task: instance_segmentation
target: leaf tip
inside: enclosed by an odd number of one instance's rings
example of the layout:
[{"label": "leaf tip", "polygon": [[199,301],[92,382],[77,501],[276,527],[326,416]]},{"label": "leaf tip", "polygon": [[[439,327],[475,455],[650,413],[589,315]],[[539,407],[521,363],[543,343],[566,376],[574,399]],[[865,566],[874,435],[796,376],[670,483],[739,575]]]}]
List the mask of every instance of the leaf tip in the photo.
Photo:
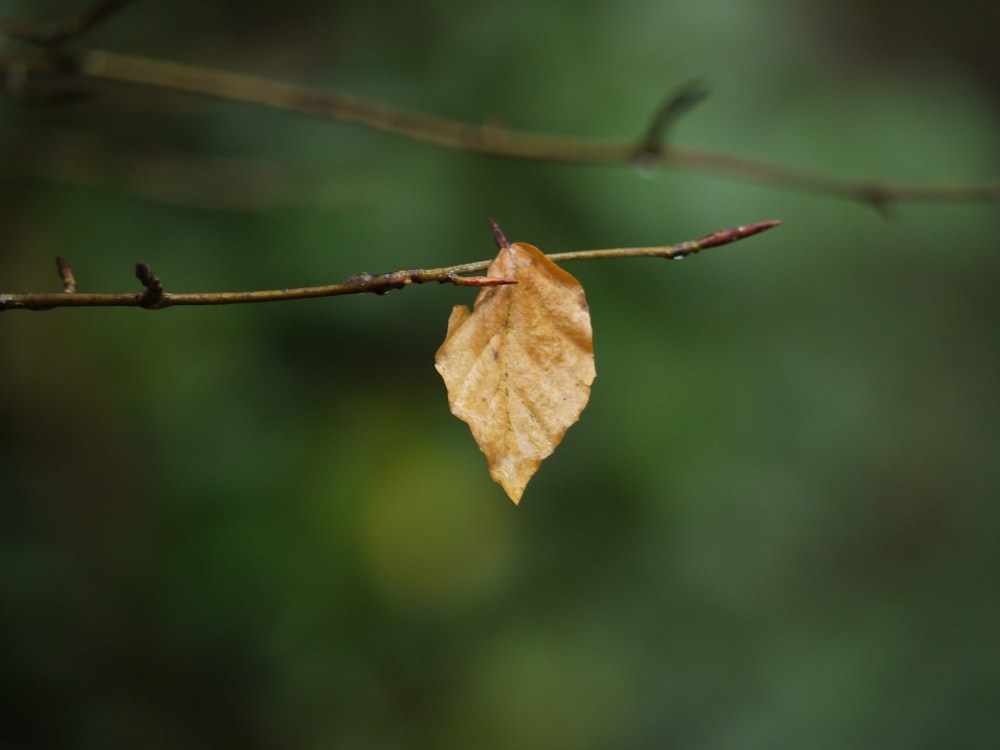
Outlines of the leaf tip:
[{"label": "leaf tip", "polygon": [[526,481],[511,477],[501,477],[491,472],[492,478],[501,486],[508,497],[516,506],[519,506],[524,491],[526,486]]},{"label": "leaf tip", "polygon": [[499,455],[489,450],[484,450],[487,456],[491,478],[502,487],[506,494],[515,505],[519,505],[527,485],[540,466],[541,459],[510,455]]}]

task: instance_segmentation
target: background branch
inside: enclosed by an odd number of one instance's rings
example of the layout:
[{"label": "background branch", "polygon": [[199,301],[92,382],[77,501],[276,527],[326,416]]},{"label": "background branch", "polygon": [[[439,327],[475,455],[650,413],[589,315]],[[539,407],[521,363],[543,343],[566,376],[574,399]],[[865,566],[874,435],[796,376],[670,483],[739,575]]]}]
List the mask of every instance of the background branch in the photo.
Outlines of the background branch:
[{"label": "background branch", "polygon": [[[146,309],[160,309],[173,306],[222,305],[294,300],[368,293],[381,294],[411,285],[434,282],[477,287],[514,283],[492,277],[471,277],[462,275],[486,270],[492,261],[480,261],[441,268],[403,270],[373,276],[366,273],[355,275],[338,284],[256,291],[197,293],[171,293],[164,291],[162,283],[145,263],[136,264],[136,276],[146,288],[145,292],[121,293],[77,293],[74,278],[72,288],[66,280],[74,277],[65,260],[58,258],[57,266],[65,289],[64,293],[22,293],[0,294],[0,309],[45,310],[61,307],[140,307]],[[655,257],[678,260],[706,249],[738,241],[778,225],[780,221],[769,221],[718,231],[695,240],[662,247],[624,248],[570,252],[547,255],[556,262],[634,257]]]},{"label": "background branch", "polygon": [[5,18],[0,24],[0,33],[27,42],[44,45],[55,45],[67,42],[87,32],[105,20],[114,13],[130,4],[133,0],[103,0],[61,23],[55,24],[41,24]]},{"label": "background branch", "polygon": [[[74,60],[79,73],[87,78],[209,96],[361,124],[375,129],[443,147],[501,157],[584,164],[641,162],[645,166],[661,166],[737,179],[793,191],[810,192],[865,202],[883,212],[896,202],[968,203],[1000,201],[1000,184],[950,187],[894,185],[880,182],[840,179],[817,173],[709,151],[662,146],[656,151],[648,149],[649,134],[638,141],[617,141],[536,134],[492,126],[477,126],[394,108],[354,96],[246,75],[143,57],[100,51],[83,52]],[[672,97],[659,110],[648,132],[659,135],[662,121],[673,122],[677,97]],[[699,96],[680,98],[685,108],[701,97],[700,89],[692,88]]]},{"label": "background branch", "polygon": [[14,84],[8,88],[23,90],[34,75],[66,76],[211,97],[355,123],[424,143],[497,157],[581,164],[614,163],[673,168],[765,185],[794,192],[804,192],[859,201],[887,214],[896,202],[951,203],[977,203],[1000,202],[1000,184],[953,186],[906,186],[877,181],[842,179],[814,172],[706,150],[669,146],[658,142],[667,126],[705,95],[701,86],[689,86],[662,104],[641,139],[621,141],[538,134],[491,125],[476,126],[414,112],[397,109],[359,97],[258,77],[140,56],[93,50],[74,53],[35,53],[6,60],[0,69]]}]

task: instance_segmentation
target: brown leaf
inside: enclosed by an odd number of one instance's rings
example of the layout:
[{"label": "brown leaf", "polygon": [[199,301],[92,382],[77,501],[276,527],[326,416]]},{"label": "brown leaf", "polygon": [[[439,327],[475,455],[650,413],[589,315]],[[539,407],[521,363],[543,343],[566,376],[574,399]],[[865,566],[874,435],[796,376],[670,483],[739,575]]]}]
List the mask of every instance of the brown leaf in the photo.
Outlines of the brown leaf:
[{"label": "brown leaf", "polygon": [[577,421],[588,400],[595,373],[589,310],[581,284],[531,245],[515,243],[502,248],[488,271],[488,276],[517,280],[517,284],[486,288],[478,294],[472,313],[466,306],[456,306],[452,311],[445,340],[436,355],[436,367],[446,383],[451,413],[468,423],[480,448],[487,457],[491,476],[516,504],[542,460],[552,454],[570,425]]}]

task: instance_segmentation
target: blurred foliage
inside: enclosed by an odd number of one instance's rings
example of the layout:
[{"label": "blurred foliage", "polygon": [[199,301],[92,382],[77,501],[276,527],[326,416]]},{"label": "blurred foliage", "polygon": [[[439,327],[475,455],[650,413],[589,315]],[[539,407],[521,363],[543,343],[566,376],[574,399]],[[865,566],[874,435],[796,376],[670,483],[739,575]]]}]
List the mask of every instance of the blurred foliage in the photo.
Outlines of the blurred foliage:
[{"label": "blurred foliage", "polygon": [[[486,217],[546,251],[670,243],[736,224],[779,217],[786,225],[764,236],[675,265],[641,260],[574,265],[593,309],[598,376],[589,408],[515,508],[492,481],[465,425],[452,417],[432,362],[452,304],[471,302],[475,290],[421,287],[387,295],[222,309],[9,312],[0,318],[0,744],[5,747],[186,748],[993,748],[1000,744],[1000,588],[1000,461],[1000,305],[996,207],[903,205],[891,222],[858,205],[689,174],[509,162],[445,151],[341,124],[165,93],[107,87],[75,106],[36,108],[8,99],[0,111],[0,289],[26,292],[57,288],[52,256],[67,256],[83,290],[135,289],[130,268],[141,258],[175,291],[277,287],[336,281],[351,274],[488,259],[493,253]],[[76,44],[157,56],[329,87],[427,113],[555,133],[638,137],[665,91],[703,74],[716,93],[675,127],[677,142],[842,174],[930,182],[989,180],[1000,166],[995,3],[732,2],[353,2],[211,0],[204,3],[136,3]],[[77,0],[11,1],[3,13],[45,20],[79,9]]]}]

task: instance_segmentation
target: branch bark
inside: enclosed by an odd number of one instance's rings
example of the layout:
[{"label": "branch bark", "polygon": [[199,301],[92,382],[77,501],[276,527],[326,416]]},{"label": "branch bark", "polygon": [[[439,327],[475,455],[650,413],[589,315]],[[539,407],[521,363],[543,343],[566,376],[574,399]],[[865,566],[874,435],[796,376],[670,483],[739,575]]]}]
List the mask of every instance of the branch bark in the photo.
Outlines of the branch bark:
[{"label": "branch bark", "polygon": [[[153,310],[176,306],[240,304],[294,300],[368,293],[380,294],[412,285],[434,282],[477,287],[514,283],[508,280],[491,277],[464,275],[486,270],[491,261],[482,261],[432,269],[401,270],[374,276],[364,273],[352,276],[340,284],[253,291],[194,293],[166,293],[161,281],[144,262],[137,264],[136,275],[145,288],[142,292],[118,293],[85,293],[76,291],[76,280],[72,270],[63,258],[57,258],[57,267],[65,292],[23,293],[0,293],[0,311],[17,309],[37,311],[65,307],[136,307]],[[752,236],[778,225],[780,221],[767,221],[715,232],[695,240],[662,247],[626,248],[570,252],[548,255],[550,259],[557,262],[634,257],[655,257],[678,260],[709,248],[727,244]]]}]

